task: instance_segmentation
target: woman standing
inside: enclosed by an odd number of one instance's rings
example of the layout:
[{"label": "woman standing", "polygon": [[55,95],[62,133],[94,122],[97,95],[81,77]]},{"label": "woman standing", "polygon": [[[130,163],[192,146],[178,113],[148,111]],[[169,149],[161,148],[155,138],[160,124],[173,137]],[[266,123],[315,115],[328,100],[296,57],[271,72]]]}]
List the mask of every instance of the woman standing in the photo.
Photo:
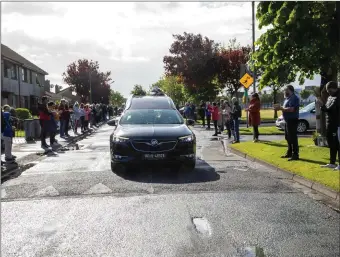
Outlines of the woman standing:
[{"label": "woman standing", "polygon": [[218,134],[221,134],[223,131],[224,127],[223,123],[224,125],[223,121],[222,108],[220,103],[217,104],[218,110]]},{"label": "woman standing", "polygon": [[259,138],[259,126],[261,122],[260,114],[260,110],[261,106],[259,95],[257,93],[253,93],[255,94],[252,94],[250,102],[248,109],[246,109],[249,113],[249,125],[253,127],[253,138],[254,142],[258,142]]},{"label": "woman standing", "polygon": [[81,133],[84,133],[86,129],[85,128],[85,114],[84,105],[85,104],[81,103],[79,111],[80,113],[80,119],[81,129]]},{"label": "woman standing", "polygon": [[218,134],[218,127],[219,113],[219,109],[216,103],[216,102],[213,103],[212,112],[212,118],[214,126],[215,132],[213,136],[217,136]]}]

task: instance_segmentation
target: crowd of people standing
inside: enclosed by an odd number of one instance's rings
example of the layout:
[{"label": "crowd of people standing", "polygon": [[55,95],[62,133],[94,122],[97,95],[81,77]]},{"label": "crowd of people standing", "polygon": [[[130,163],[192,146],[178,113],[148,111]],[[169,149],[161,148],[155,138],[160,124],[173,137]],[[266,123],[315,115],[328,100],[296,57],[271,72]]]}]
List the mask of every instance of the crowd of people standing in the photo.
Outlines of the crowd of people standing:
[{"label": "crowd of people standing", "polygon": [[[110,105],[107,105],[99,103],[87,104],[75,102],[74,105],[70,105],[65,99],[61,100],[60,104],[57,104],[52,101],[48,101],[48,97],[44,96],[38,106],[41,131],[41,146],[44,150],[48,150],[51,147],[59,145],[55,137],[59,126],[60,138],[65,138],[70,137],[69,132],[70,126],[74,133],[79,135],[78,128],[82,134],[89,131],[90,127],[97,126],[101,122],[105,122],[108,118],[113,116],[115,108]],[[49,133],[50,141],[50,146],[46,142],[46,137]]]},{"label": "crowd of people standing", "polygon": [[[213,124],[215,133],[211,136],[216,136],[223,133],[225,128],[229,139],[233,138],[232,143],[240,143],[240,131],[239,133],[240,120],[242,116],[242,109],[236,97],[233,97],[230,104],[228,100],[222,100],[219,102],[213,102],[213,103],[201,101],[197,112],[202,122],[202,127],[207,130],[211,130],[211,121]],[[254,130],[254,142],[257,142],[259,139],[259,132],[258,128],[260,124],[261,120],[260,115],[260,99],[258,94],[254,93],[251,97],[249,105],[246,110],[249,114],[249,125],[253,126]],[[188,119],[192,119],[197,121],[196,112],[196,106],[191,103],[187,103],[184,112],[184,116]]]}]

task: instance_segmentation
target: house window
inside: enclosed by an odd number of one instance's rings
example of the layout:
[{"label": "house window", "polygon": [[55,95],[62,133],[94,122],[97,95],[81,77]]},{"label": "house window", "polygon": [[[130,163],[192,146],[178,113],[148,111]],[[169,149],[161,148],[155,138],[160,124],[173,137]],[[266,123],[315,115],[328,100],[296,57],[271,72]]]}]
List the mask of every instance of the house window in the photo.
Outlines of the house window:
[{"label": "house window", "polygon": [[22,77],[22,81],[24,82],[28,82],[28,72],[26,68],[22,68],[21,70],[22,74],[21,73]]},{"label": "house window", "polygon": [[17,66],[13,64],[11,64],[10,71],[11,79],[16,80],[17,80],[18,76],[17,78],[18,69],[17,71]]},{"label": "house window", "polygon": [[41,83],[39,81],[38,74],[35,74],[36,80],[36,84],[39,86],[41,86]]},{"label": "house window", "polygon": [[29,83],[32,84],[33,84],[32,73],[31,69],[29,72]]},{"label": "house window", "polygon": [[12,66],[15,66],[10,62],[6,60],[4,60],[4,77],[11,78],[12,78],[12,69],[16,70],[14,69],[16,68]]}]

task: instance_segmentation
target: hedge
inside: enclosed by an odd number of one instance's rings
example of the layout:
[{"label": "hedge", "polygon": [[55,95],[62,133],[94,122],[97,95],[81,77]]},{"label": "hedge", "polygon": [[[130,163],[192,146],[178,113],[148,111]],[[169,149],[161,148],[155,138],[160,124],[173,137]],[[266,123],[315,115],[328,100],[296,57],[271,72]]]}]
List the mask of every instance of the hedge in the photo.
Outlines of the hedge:
[{"label": "hedge", "polygon": [[30,119],[32,118],[32,114],[31,114],[30,110],[29,110],[25,108],[17,108],[16,107],[15,112],[17,118],[22,120],[26,119]]}]

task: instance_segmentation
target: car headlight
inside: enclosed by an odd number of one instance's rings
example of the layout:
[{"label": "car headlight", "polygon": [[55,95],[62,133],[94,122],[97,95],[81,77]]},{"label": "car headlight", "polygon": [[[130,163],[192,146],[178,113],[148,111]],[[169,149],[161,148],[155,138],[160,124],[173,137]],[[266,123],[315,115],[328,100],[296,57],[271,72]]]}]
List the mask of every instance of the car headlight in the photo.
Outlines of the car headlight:
[{"label": "car headlight", "polygon": [[129,138],[123,137],[113,136],[113,140],[112,138],[113,142],[125,142],[129,141]]},{"label": "car headlight", "polygon": [[184,136],[179,138],[179,141],[182,142],[192,142],[194,140],[194,136],[192,135],[187,135],[189,136]]}]

